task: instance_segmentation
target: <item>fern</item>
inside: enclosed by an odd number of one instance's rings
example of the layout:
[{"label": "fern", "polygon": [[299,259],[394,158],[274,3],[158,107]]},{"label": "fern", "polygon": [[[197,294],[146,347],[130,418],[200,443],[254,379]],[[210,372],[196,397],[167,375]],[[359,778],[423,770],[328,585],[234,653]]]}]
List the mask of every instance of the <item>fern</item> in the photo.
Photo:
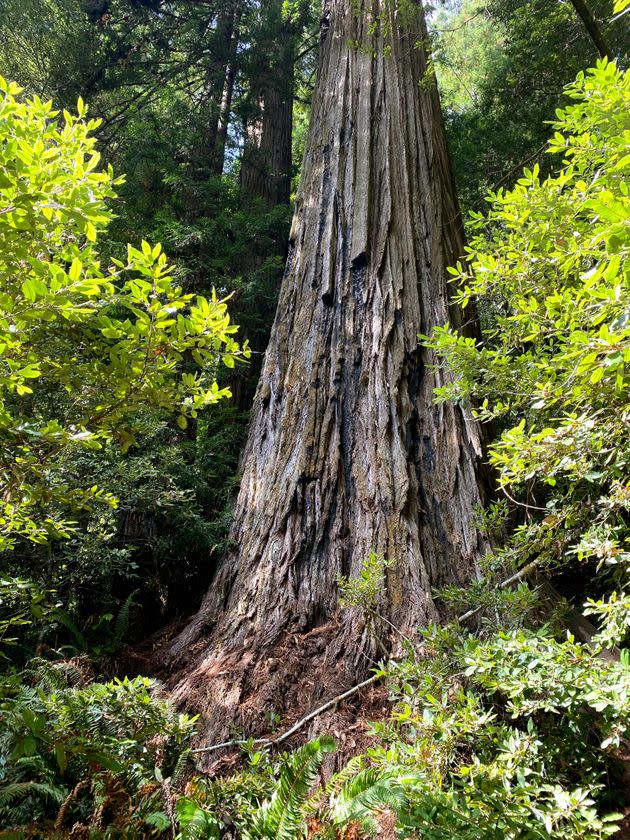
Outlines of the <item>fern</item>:
[{"label": "fern", "polygon": [[385,771],[370,767],[361,770],[350,778],[346,778],[336,794],[332,794],[326,816],[335,826],[340,828],[357,822],[366,833],[373,834],[378,831],[378,824],[373,814],[387,806],[396,812],[405,804],[405,786],[416,780],[414,776],[404,776],[392,771]]},{"label": "fern", "polygon": [[69,649],[73,652],[86,652],[89,648],[89,644],[85,636],[71,617],[66,611],[59,608],[55,610],[52,614],[55,620],[65,627],[72,634],[72,643],[61,649]]},{"label": "fern", "polygon": [[50,784],[31,781],[19,781],[0,786],[0,809],[4,809],[10,806],[17,800],[23,799],[27,796],[35,794],[40,797],[48,799],[53,802],[60,804],[68,793],[62,789]]},{"label": "fern", "polygon": [[334,751],[336,742],[328,736],[323,736],[308,743],[294,752],[288,760],[281,773],[280,778],[270,800],[255,812],[249,826],[243,833],[245,840],[293,840],[299,836],[304,824],[304,813],[309,794],[317,779],[317,774],[326,753]]},{"label": "fern", "polygon": [[[86,681],[87,660],[83,657],[77,657],[73,660],[50,661],[36,656],[23,671],[23,675],[31,678],[38,685],[38,690],[53,691],[84,685]],[[23,695],[26,687],[22,687]]]},{"label": "fern", "polygon": [[116,618],[113,637],[111,645],[112,652],[119,650],[123,643],[128,631],[129,625],[131,607],[134,606],[134,598],[138,590],[134,590],[126,599],[120,609]]},{"label": "fern", "polygon": [[[351,758],[343,768],[332,776],[330,780],[326,785],[323,792],[324,796],[328,798],[337,793],[344,785],[347,782],[354,778],[360,771],[364,769],[366,759],[364,755],[359,755]],[[321,792],[317,797],[321,800]]]},{"label": "fern", "polygon": [[195,767],[194,757],[190,748],[186,748],[178,756],[171,774],[171,784],[174,786],[178,786],[184,779],[189,770]]},{"label": "fern", "polygon": [[219,840],[221,825],[213,814],[197,805],[193,800],[187,797],[180,797],[176,804],[176,811],[181,830],[178,836],[178,840]]},{"label": "fern", "polygon": [[[193,725],[191,718],[174,713],[165,701],[155,696],[153,684],[146,678],[117,680],[107,683],[90,683],[81,662],[58,663],[34,660],[25,673],[30,684],[7,681],[1,688],[3,726],[0,730],[0,766],[3,785],[0,789],[0,825],[14,828],[59,817],[59,805],[78,784],[89,784],[91,793],[80,805],[71,797],[61,819],[90,821],[108,820],[108,824],[125,825],[130,837],[148,819],[155,828],[161,810],[160,789],[155,777],[156,764],[167,774],[177,762],[179,774],[183,775],[191,753],[187,748]],[[128,795],[134,803],[133,811],[127,807]]]}]

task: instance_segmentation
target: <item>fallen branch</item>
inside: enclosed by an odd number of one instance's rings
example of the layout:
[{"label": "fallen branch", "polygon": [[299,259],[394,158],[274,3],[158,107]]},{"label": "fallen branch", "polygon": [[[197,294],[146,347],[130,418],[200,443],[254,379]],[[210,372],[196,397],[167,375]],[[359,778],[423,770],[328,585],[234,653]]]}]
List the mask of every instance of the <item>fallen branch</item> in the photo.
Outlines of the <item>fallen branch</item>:
[{"label": "fallen branch", "polygon": [[242,746],[248,744],[259,746],[275,746],[285,741],[310,721],[338,703],[352,696],[362,689],[382,678],[383,674],[374,674],[374,675],[342,693],[334,697],[298,721],[284,733],[275,738],[265,738],[250,740],[237,739],[205,747],[193,749],[191,753],[205,753],[232,746]]}]

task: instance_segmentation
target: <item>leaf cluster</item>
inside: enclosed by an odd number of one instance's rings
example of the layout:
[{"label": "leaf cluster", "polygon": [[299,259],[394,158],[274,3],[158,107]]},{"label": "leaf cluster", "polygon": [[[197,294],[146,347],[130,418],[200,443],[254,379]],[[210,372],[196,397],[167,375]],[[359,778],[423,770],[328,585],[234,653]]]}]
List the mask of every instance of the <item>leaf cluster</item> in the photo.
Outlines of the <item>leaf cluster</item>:
[{"label": "leaf cluster", "polygon": [[215,381],[219,362],[233,368],[236,359],[249,354],[236,343],[224,300],[186,294],[175,284],[160,245],[128,246],[126,257],[103,266],[97,246],[113,215],[106,202],[115,196],[113,172],[97,170],[99,159],[91,134],[96,124],[82,119],[86,107],[79,101],[79,119],[65,112],[61,123],[51,104],[36,99],[21,101],[17,86],[0,80],[0,122],[0,348],[0,431],[5,457],[0,460],[0,472],[5,490],[0,515],[1,547],[11,548],[19,536],[37,542],[70,535],[73,526],[67,512],[88,508],[101,498],[115,504],[102,488],[69,486],[56,468],[66,453],[82,447],[96,449],[113,439],[125,448],[134,442],[132,416],[148,405],[164,412],[178,412],[182,428],[203,409],[230,394]]},{"label": "leaf cluster", "polygon": [[630,74],[602,59],[594,69],[581,73],[565,92],[573,102],[557,113],[549,152],[564,155],[561,170],[542,180],[537,167],[527,171],[512,190],[491,194],[489,214],[474,216],[477,232],[468,249],[466,261],[452,270],[458,300],[465,306],[472,297],[483,299],[493,312],[494,325],[486,334],[483,346],[446,328],[438,329],[428,343],[454,375],[438,394],[440,399],[475,399],[477,416],[504,426],[489,450],[504,495],[526,515],[500,556],[516,567],[535,556],[542,566],[566,566],[579,561],[583,567],[595,569],[598,581],[588,593],[604,588],[614,600],[595,600],[588,609],[600,618],[606,642],[622,643],[627,633],[627,601],[628,548],[630,381],[630,199],[628,181],[630,170]]}]

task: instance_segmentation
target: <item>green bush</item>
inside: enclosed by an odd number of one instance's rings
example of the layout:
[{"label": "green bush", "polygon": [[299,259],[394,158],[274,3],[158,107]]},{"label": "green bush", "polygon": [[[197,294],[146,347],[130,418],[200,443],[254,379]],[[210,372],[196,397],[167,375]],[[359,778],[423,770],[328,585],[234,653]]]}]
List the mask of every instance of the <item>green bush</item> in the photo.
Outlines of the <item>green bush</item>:
[{"label": "green bush", "polygon": [[0,738],[0,823],[27,836],[54,836],[77,824],[87,827],[94,837],[146,837],[156,828],[170,827],[170,793],[163,780],[176,776],[188,757],[188,742],[194,731],[194,719],[172,711],[165,700],[159,698],[151,681],[142,677],[99,683],[90,682],[87,661],[78,660],[56,663],[36,660],[23,674],[5,682],[0,708],[3,729]]},{"label": "green bush", "polygon": [[630,671],[619,664],[601,661],[589,648],[570,639],[560,643],[545,632],[510,631],[483,642],[462,630],[432,628],[424,635],[424,658],[404,661],[389,668],[395,707],[390,721],[373,726],[384,745],[368,751],[373,764],[389,771],[412,770],[416,777],[406,787],[406,802],[397,812],[403,836],[416,834],[432,840],[495,840],[548,840],[552,838],[599,840],[615,832],[619,815],[611,812],[605,793],[615,775],[614,746],[630,736]]},{"label": "green bush", "polygon": [[518,566],[534,557],[542,568],[582,564],[583,574],[595,567],[598,581],[582,587],[589,596],[588,611],[600,620],[603,643],[623,644],[630,629],[630,597],[627,586],[630,563],[628,517],[630,506],[629,388],[630,384],[630,186],[630,74],[603,59],[596,68],[581,74],[565,93],[575,102],[558,113],[548,151],[565,156],[561,171],[541,181],[536,168],[525,173],[512,190],[491,195],[489,214],[475,216],[478,232],[469,246],[466,263],[452,270],[463,305],[474,296],[491,305],[495,321],[482,346],[443,327],[427,342],[454,373],[451,383],[438,391],[440,399],[476,399],[478,417],[494,421],[504,429],[490,448],[490,458],[507,499],[525,516],[494,565]]},{"label": "green bush", "polygon": [[69,453],[81,447],[95,449],[111,439],[126,449],[134,440],[133,415],[148,406],[177,415],[182,428],[203,408],[230,394],[215,381],[219,362],[231,367],[243,352],[235,341],[224,301],[185,294],[175,285],[160,245],[128,246],[125,258],[107,261],[99,244],[113,215],[107,204],[115,197],[113,171],[99,171],[93,132],[98,122],[84,120],[85,106],[79,101],[79,118],[65,112],[61,121],[49,102],[19,99],[19,87],[0,79],[0,347],[2,354],[0,373],[0,474],[4,490],[0,519],[0,548],[11,548],[19,537],[42,543],[53,537],[66,537],[72,530],[71,513],[104,499],[113,504],[106,491],[95,486],[75,486],[62,468]]}]

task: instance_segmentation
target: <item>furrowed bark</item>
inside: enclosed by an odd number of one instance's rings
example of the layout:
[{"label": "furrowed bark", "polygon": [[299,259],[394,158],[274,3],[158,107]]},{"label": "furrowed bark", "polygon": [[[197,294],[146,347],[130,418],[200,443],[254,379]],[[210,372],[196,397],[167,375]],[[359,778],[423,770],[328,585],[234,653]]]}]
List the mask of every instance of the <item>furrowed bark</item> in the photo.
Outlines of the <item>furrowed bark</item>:
[{"label": "furrowed bark", "polygon": [[251,721],[265,706],[279,712],[303,710],[362,678],[379,652],[359,610],[338,611],[338,576],[356,575],[372,550],[391,561],[378,610],[406,634],[438,617],[431,587],[471,578],[484,546],[474,524],[474,509],[484,496],[478,476],[482,452],[479,430],[465,407],[433,404],[433,391],[444,375],[432,369],[433,356],[419,346],[417,336],[462,315],[449,302],[446,267],[462,253],[463,239],[435,86],[426,80],[425,27],[420,6],[406,2],[400,8],[385,0],[329,0],[323,19],[323,39],[306,156],[277,313],[254,405],[231,534],[232,544],[197,616],[169,649],[176,697],[205,713],[205,737],[220,736],[231,719]]}]

